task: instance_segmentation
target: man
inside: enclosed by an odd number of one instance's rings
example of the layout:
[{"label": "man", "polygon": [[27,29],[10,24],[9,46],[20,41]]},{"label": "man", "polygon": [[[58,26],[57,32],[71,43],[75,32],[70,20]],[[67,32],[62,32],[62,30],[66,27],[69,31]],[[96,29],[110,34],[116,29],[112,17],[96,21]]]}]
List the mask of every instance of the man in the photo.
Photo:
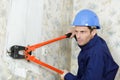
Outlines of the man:
[{"label": "man", "polygon": [[74,75],[66,70],[64,70],[64,74],[61,75],[61,78],[65,80],[114,80],[114,79],[119,67],[118,66],[113,59],[108,48],[106,43],[102,38],[97,35],[97,29],[100,29],[99,20],[97,16],[93,11],[86,9],[79,11],[75,18],[73,24],[75,26],[72,32],[78,44],[81,49],[80,53],[78,57],[78,70],[77,75]]}]

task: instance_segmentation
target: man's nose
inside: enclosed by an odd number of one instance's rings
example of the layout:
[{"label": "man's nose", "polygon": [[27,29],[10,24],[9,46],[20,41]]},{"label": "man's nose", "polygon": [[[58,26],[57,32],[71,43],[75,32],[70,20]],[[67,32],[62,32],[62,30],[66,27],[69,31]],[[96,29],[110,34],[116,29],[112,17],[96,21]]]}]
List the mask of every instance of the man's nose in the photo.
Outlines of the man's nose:
[{"label": "man's nose", "polygon": [[77,33],[76,36],[77,39],[80,38],[80,33]]}]

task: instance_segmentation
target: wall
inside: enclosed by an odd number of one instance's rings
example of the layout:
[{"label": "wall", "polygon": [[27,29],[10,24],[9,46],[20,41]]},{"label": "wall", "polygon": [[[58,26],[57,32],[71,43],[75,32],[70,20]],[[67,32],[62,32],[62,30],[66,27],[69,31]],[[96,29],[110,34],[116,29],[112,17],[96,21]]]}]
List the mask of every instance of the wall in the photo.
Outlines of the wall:
[{"label": "wall", "polygon": [[[27,46],[54,38],[64,34],[71,27],[71,23],[73,18],[75,15],[80,9],[87,8],[94,10],[98,15],[100,19],[102,29],[98,31],[99,35],[104,38],[107,42],[113,57],[118,64],[120,65],[120,57],[119,59],[120,53],[119,55],[120,49],[120,35],[119,30],[120,20],[119,15],[120,17],[119,11],[120,7],[119,4],[119,0],[99,0],[101,1],[95,0],[43,0],[0,0],[0,80],[53,80],[59,80],[59,78],[58,74],[50,70],[40,66],[31,62],[27,62],[26,60],[15,60],[10,57],[7,52],[11,46],[15,44]],[[42,47],[34,51],[33,54],[39,59],[43,61],[60,69],[66,69],[70,70],[73,74],[76,74],[77,68],[77,56],[80,50],[77,46],[77,44],[74,39],[70,40],[66,39],[67,40],[62,40]],[[115,80],[119,80],[120,76],[120,72],[118,72],[118,73]]]},{"label": "wall", "polygon": [[[17,45],[26,46],[42,42],[51,39],[58,37],[65,34],[67,29],[68,29],[71,22],[72,10],[72,0],[67,1],[61,0],[56,1],[50,0],[24,0],[1,0],[1,4],[5,5],[5,10],[6,15],[1,14],[2,21],[5,23],[1,22],[3,26],[0,26],[2,32],[0,38],[2,44],[0,50],[1,48],[2,52],[0,52],[1,60],[0,65],[1,63],[0,72],[0,80],[49,80],[59,80],[59,75],[55,72],[40,66],[31,62],[27,62],[26,60],[17,60],[13,59],[8,55],[7,50],[9,51],[9,48],[13,45]],[[67,39],[44,46],[34,51],[33,54],[35,56],[42,61],[47,63],[57,68],[62,69],[70,69],[70,58],[71,50],[70,41]],[[67,65],[64,64],[69,64]]]},{"label": "wall", "polygon": [[[112,55],[114,59],[118,64],[119,66],[120,64],[120,57],[119,59],[120,53],[119,54],[120,50],[120,31],[119,33],[120,27],[119,28],[120,24],[120,13],[119,11],[120,7],[119,3],[120,1],[118,0],[99,0],[101,1],[95,0],[74,0],[73,9],[74,16],[79,10],[80,10],[85,8],[93,10],[97,13],[100,19],[101,26],[101,30],[98,30],[98,34],[105,39],[108,44],[109,47]],[[72,51],[71,60],[72,58],[71,62],[72,60],[71,64],[72,68],[71,66],[71,70],[75,75],[77,71],[76,67],[78,67],[76,63],[77,63],[77,60],[76,59],[79,52],[80,51],[78,47],[76,47],[77,45],[73,39],[72,46]],[[119,70],[115,80],[119,80],[120,78],[120,70]]]},{"label": "wall", "polygon": [[[8,2],[9,1],[4,0],[0,0],[0,80],[7,80],[5,76],[7,76],[9,73],[7,66],[3,58],[4,54],[5,41],[6,37],[5,39],[6,34],[6,30],[7,20],[6,21],[7,13],[6,15],[7,11],[8,6],[7,8]],[[9,76],[8,75],[8,77],[9,77]]]}]

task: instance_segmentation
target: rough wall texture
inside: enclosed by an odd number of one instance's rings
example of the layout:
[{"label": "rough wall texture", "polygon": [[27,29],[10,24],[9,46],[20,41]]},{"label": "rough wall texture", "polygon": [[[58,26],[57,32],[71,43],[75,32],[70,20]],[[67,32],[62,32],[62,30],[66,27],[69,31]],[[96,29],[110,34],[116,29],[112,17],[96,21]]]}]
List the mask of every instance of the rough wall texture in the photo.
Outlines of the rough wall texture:
[{"label": "rough wall texture", "polygon": [[[0,0],[0,80],[53,80],[59,80],[59,76],[54,72],[50,70],[44,68],[38,65],[31,62],[29,64],[27,61],[23,60],[14,60],[6,53],[6,49],[9,49],[10,46],[16,44],[23,45],[27,46],[54,38],[64,34],[70,27],[71,22],[73,17],[80,9],[87,8],[94,10],[98,15],[100,19],[102,29],[98,31],[98,34],[106,40],[113,56],[116,62],[120,65],[120,57],[119,59],[120,53],[119,55],[120,49],[120,34],[119,32],[120,18],[119,8],[120,10],[119,0],[99,0],[101,1],[95,0],[43,0]],[[74,39],[73,40],[71,44],[69,39],[60,41],[44,46],[39,49],[34,51],[34,55],[39,59],[43,61],[60,69],[66,69],[71,70],[72,73],[76,74],[77,68],[77,56],[80,50],[77,46],[77,45]],[[115,80],[119,80],[120,78],[120,72],[118,72],[118,73]]]},{"label": "rough wall texture", "polygon": [[6,15],[7,11],[8,6],[7,8],[8,1],[6,0],[0,0],[0,80],[7,80],[6,76],[10,77],[8,76],[9,72],[9,71],[5,62],[3,58],[4,50],[5,44],[5,39],[6,41],[5,37],[6,33],[6,29],[7,19],[6,21],[7,13]]},{"label": "rough wall texture", "polygon": [[[58,37],[65,34],[65,33],[69,27],[72,17],[72,5],[72,0],[67,1],[61,0],[55,1],[51,0],[36,0],[38,1],[32,0],[1,0],[1,4],[5,6],[5,8],[1,7],[1,23],[0,25],[4,26],[0,26],[1,30],[0,37],[1,48],[0,48],[2,52],[0,52],[1,60],[0,64],[1,64],[0,70],[1,75],[0,76],[0,80],[49,80],[59,80],[59,78],[58,74],[53,71],[50,70],[40,66],[31,62],[28,62],[24,60],[15,60],[10,57],[6,52],[12,45],[20,45],[25,46],[34,44],[38,43],[54,38]],[[57,42],[44,46],[39,49],[35,50],[33,53],[36,57],[42,61],[47,63],[57,68],[62,69],[70,69],[70,60],[71,50],[70,41],[68,40],[64,40]],[[6,13],[7,15],[3,14]]]}]

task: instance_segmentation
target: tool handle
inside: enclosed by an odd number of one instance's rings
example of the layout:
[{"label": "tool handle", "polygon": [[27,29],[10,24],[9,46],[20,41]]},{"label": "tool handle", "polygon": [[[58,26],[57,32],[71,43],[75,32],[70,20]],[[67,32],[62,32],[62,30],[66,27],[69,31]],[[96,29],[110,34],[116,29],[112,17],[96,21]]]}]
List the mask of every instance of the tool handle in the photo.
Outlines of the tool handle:
[{"label": "tool handle", "polygon": [[35,50],[35,49],[45,45],[48,44],[55,42],[59,40],[66,39],[64,38],[69,38],[70,37],[72,33],[67,33],[69,34],[66,34],[57,38],[56,38],[43,42],[30,46],[27,47],[28,51],[29,52]]},{"label": "tool handle", "polygon": [[27,60],[34,62],[42,66],[52,70],[60,74],[61,74],[65,73],[63,71],[56,68],[52,66],[41,61],[35,58],[35,56],[30,56],[30,54],[27,58]]}]

